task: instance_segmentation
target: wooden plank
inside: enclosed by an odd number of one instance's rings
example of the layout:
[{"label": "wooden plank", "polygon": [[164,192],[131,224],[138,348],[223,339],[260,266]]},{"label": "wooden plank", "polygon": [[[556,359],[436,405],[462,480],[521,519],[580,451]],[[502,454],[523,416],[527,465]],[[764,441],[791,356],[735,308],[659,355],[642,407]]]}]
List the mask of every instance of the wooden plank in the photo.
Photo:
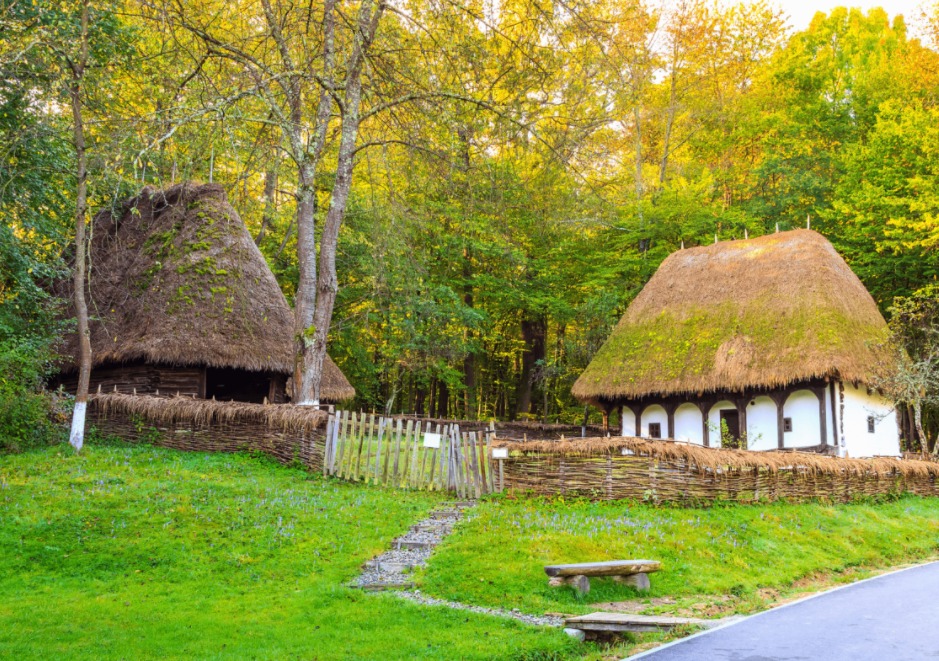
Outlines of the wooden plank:
[{"label": "wooden plank", "polygon": [[342,469],[341,476],[345,479],[351,479],[354,459],[357,446],[358,431],[360,423],[360,414],[356,412],[350,412],[351,423],[347,439],[345,456],[342,459]]},{"label": "wooden plank", "polygon": [[478,458],[478,452],[477,433],[475,431],[468,433],[469,451],[474,482],[474,490],[477,500],[482,494],[480,464]]},{"label": "wooden plank", "polygon": [[486,466],[488,477],[488,493],[495,493],[495,485],[491,455],[492,433],[487,432],[486,435],[485,454],[486,460]]},{"label": "wooden plank", "polygon": [[[436,448],[432,448],[429,453],[430,457],[430,464],[429,475],[427,481],[428,490],[436,490],[435,475],[435,471],[438,449]],[[433,433],[441,434],[441,425],[438,423],[435,428],[435,432]]]},{"label": "wooden plank", "polygon": [[380,417],[378,422],[377,443],[374,467],[374,484],[381,484],[381,453],[383,436],[385,428],[386,420],[384,417]]},{"label": "wooden plank", "polygon": [[559,577],[581,575],[590,577],[597,576],[626,576],[641,573],[650,573],[662,570],[660,561],[642,560],[617,560],[600,562],[552,565],[545,566],[544,570],[547,575],[553,577]]},{"label": "wooden plank", "polygon": [[448,457],[448,489],[460,494],[460,489],[458,465],[458,459],[457,440],[459,436],[459,428],[457,424],[451,427],[449,438]]},{"label": "wooden plank", "polygon": [[346,411],[339,429],[340,434],[338,451],[335,460],[335,464],[333,474],[342,477],[343,464],[342,464],[343,456],[348,439],[352,416],[351,412]]},{"label": "wooden plank", "polygon": [[402,452],[401,473],[395,486],[398,487],[406,486],[409,475],[409,464],[411,441],[414,429],[414,421],[408,420],[405,425],[405,433],[403,439]]},{"label": "wooden plank", "polygon": [[[422,433],[421,424],[418,422],[415,426],[415,432],[412,441],[412,450],[410,460],[409,480],[407,486],[411,488],[419,488],[419,458],[422,441]],[[427,428],[429,429],[430,424],[428,421]]]},{"label": "wooden plank", "polygon": [[337,456],[342,429],[344,412],[338,410],[336,414],[337,424],[333,432],[332,453],[330,459],[329,475],[334,475],[335,473]]},{"label": "wooden plank", "polygon": [[442,442],[440,450],[438,453],[438,462],[439,466],[437,482],[440,490],[445,491],[448,489],[447,478],[447,458],[446,453],[448,446],[448,437],[450,430],[450,424],[444,426],[442,433]]},{"label": "wooden plank", "polygon": [[375,436],[375,415],[373,412],[369,418],[369,422],[366,428],[365,443],[365,456],[362,465],[361,473],[364,481],[367,483],[369,482],[369,470],[373,440]]},{"label": "wooden plank", "polygon": [[394,442],[394,460],[393,469],[390,481],[391,485],[396,486],[398,476],[400,451],[402,431],[402,420],[397,420],[395,439]]},{"label": "wooden plank", "polygon": [[[421,442],[421,465],[419,473],[418,488],[422,490],[425,486],[425,479],[427,461],[431,449],[423,447],[423,442]],[[427,422],[427,431],[430,432],[431,428],[431,423]],[[426,485],[429,491],[430,489],[429,485]]]},{"label": "wooden plank", "polygon": [[327,476],[328,472],[331,442],[332,441],[333,429],[336,424],[336,420],[334,415],[329,415],[327,421],[322,470],[323,476]]},{"label": "wooden plank", "polygon": [[472,448],[470,444],[470,437],[468,432],[463,432],[461,451],[462,449],[464,460],[464,467],[466,478],[466,498],[472,497],[475,492],[476,482],[473,466],[473,455]]},{"label": "wooden plank", "polygon": [[381,481],[381,484],[387,484],[388,476],[389,460],[393,452],[394,440],[394,424],[393,420],[389,419],[386,422],[388,438],[383,465]]},{"label": "wooden plank", "polygon": [[365,421],[364,415],[361,411],[357,413],[353,413],[353,424],[350,436],[347,445],[347,455],[344,461],[345,469],[344,473],[347,480],[351,480],[355,478],[355,460],[359,447],[359,440],[361,433],[361,429]]}]

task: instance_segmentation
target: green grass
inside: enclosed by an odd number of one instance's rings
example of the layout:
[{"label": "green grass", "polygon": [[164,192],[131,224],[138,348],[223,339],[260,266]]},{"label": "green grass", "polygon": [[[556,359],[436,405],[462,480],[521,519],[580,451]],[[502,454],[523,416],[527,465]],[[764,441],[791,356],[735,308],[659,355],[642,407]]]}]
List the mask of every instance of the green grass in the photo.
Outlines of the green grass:
[{"label": "green grass", "polygon": [[474,509],[465,523],[437,549],[422,577],[423,590],[436,596],[481,605],[500,605],[534,613],[548,612],[583,613],[592,610],[589,603],[637,599],[634,589],[606,580],[594,580],[587,600],[579,599],[570,588],[549,588],[543,570],[544,564],[612,559],[652,559],[662,561],[664,570],[651,576],[650,604],[655,597],[675,597],[678,606],[702,602],[702,597],[732,598],[731,611],[745,612],[764,605],[766,594],[797,590],[795,582],[809,578],[806,584],[837,583],[839,571],[846,581],[860,574],[850,568],[875,568],[930,557],[939,547],[939,499],[905,497],[890,503],[833,505],[815,504],[731,505],[706,509],[663,508],[624,502],[601,503],[536,499],[491,499]]},{"label": "green grass", "polygon": [[438,494],[396,492],[324,479],[247,456],[190,454],[149,447],[88,446],[79,457],[61,447],[0,458],[0,658],[191,658],[416,659],[563,658],[580,649],[561,632],[525,626],[508,620],[410,604],[387,595],[363,593],[345,586],[365,562],[442,500]]},{"label": "green grass", "polygon": [[[34,658],[573,659],[625,655],[637,639],[613,648],[577,644],[560,632],[448,609],[417,606],[388,595],[363,593],[347,586],[362,565],[446,497],[440,494],[397,491],[328,479],[245,455],[198,454],[120,445],[88,446],[80,456],[60,447],[0,458],[0,657]],[[578,599],[569,588],[549,589],[542,568],[546,563],[628,557],[661,559],[665,571],[653,576],[649,608],[667,611],[719,602],[723,613],[758,609],[772,596],[807,587],[792,584],[811,576],[817,584],[860,577],[859,567],[874,568],[929,557],[939,546],[939,500],[908,497],[891,502],[829,506],[820,504],[713,507],[709,509],[675,509],[628,503],[496,498],[484,500],[447,539],[418,578],[425,592],[457,601],[534,612],[590,612],[592,602],[636,599],[635,591],[606,580],[595,581],[588,599]],[[675,600],[664,607],[656,597]]]}]

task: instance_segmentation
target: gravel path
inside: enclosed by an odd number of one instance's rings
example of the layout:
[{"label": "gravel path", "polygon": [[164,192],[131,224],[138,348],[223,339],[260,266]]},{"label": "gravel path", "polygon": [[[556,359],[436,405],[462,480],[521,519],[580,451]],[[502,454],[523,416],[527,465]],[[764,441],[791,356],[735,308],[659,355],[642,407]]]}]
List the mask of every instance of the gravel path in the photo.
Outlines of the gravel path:
[{"label": "gravel path", "polygon": [[532,625],[541,626],[562,627],[564,623],[564,618],[546,615],[540,616],[525,614],[516,609],[508,610],[477,606],[439,599],[422,594],[418,589],[414,591],[398,591],[393,594],[397,596],[426,606],[445,606],[450,608],[483,614],[509,618],[521,621]]},{"label": "gravel path", "polygon": [[365,590],[393,590],[392,595],[426,606],[443,606],[459,610],[514,619],[531,625],[559,627],[563,626],[564,619],[556,616],[541,616],[525,614],[516,609],[509,610],[476,606],[430,597],[413,588],[409,573],[415,568],[424,566],[435,548],[452,530],[455,524],[462,518],[464,510],[474,506],[474,502],[456,502],[446,504],[412,527],[409,532],[393,541],[392,548],[364,564],[362,572],[355,581],[355,585]]}]

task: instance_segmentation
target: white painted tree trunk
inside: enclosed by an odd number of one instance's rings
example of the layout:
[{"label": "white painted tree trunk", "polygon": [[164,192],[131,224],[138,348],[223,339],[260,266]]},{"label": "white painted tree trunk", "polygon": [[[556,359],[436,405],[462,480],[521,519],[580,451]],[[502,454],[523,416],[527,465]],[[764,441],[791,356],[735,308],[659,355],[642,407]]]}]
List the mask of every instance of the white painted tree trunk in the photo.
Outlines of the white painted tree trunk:
[{"label": "white painted tree trunk", "polygon": [[79,401],[75,403],[73,414],[69,439],[69,443],[78,451],[82,449],[85,423],[87,402],[83,401]]}]

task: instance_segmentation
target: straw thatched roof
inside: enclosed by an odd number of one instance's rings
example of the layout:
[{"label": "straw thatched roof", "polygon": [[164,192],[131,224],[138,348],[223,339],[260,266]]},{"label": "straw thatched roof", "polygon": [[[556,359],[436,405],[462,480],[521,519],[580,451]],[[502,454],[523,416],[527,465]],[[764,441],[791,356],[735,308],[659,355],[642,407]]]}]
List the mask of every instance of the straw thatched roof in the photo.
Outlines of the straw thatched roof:
[{"label": "straw thatched roof", "polygon": [[870,294],[829,242],[815,231],[798,230],[682,250],[669,256],[626,311],[616,328],[574,385],[573,394],[582,400],[596,402],[653,395],[694,394],[712,391],[778,387],[813,378],[835,377],[854,382],[865,382],[882,356],[876,345],[884,338],[885,322]]},{"label": "straw thatched roof", "polygon": [[[139,361],[169,365],[198,365],[292,374],[294,357],[294,315],[266,262],[220,185],[185,183],[160,191],[148,186],[114,212],[104,211],[95,216],[91,237],[91,278],[88,297],[94,365]],[[354,389],[328,356],[320,396],[335,401],[354,397]],[[77,361],[77,334],[66,338],[63,354],[76,357],[64,369],[74,371]],[[60,283],[59,293],[71,300],[71,280]]]}]

